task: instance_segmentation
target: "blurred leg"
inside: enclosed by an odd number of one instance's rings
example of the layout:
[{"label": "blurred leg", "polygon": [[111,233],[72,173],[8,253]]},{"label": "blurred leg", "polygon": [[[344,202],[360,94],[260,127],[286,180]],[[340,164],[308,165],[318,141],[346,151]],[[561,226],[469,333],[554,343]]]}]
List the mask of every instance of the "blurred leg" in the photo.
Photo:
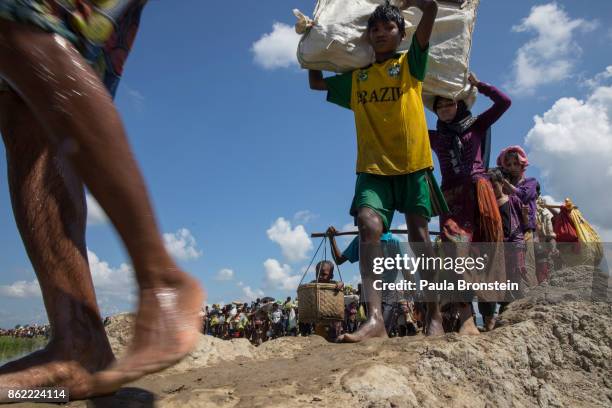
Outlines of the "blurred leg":
[{"label": "blurred leg", "polygon": [[[114,359],[99,313],[87,259],[85,239],[86,213],[85,197],[82,183],[63,156],[57,153],[29,109],[17,95],[11,91],[0,92],[0,128],[6,149],[9,185],[16,223],[40,285],[52,332],[51,340],[46,348],[0,368],[0,383],[26,386],[44,385],[50,382],[60,381],[74,386],[89,381],[91,373],[107,367]],[[90,353],[93,347],[97,353]]]},{"label": "blurred leg", "polygon": [[96,375],[95,393],[111,392],[123,384],[176,363],[193,348],[199,334],[199,312],[203,299],[203,293],[198,283],[178,268],[165,249],[153,212],[141,174],[131,152],[121,121],[110,97],[100,80],[75,49],[64,38],[22,25],[0,19],[0,76],[6,79],[22,98],[46,131],[47,136],[62,152],[66,152],[75,170],[108,215],[123,240],[132,259],[140,291],[133,344],[128,356],[109,370]]}]

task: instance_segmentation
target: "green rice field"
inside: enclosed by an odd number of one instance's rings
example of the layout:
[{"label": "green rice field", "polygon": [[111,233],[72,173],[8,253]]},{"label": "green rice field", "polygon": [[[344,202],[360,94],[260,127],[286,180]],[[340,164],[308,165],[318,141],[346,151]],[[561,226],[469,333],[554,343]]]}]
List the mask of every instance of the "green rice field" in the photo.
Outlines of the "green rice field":
[{"label": "green rice field", "polygon": [[0,365],[34,351],[42,348],[46,345],[48,340],[44,337],[40,336],[32,338],[15,338],[11,336],[0,336]]}]

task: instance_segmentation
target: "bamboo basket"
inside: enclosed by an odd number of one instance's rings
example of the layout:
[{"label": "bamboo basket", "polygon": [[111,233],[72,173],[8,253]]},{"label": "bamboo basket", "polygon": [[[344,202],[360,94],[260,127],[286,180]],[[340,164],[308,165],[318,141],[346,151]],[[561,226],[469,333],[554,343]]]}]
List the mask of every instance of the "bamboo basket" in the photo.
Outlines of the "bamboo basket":
[{"label": "bamboo basket", "polygon": [[309,323],[340,321],[344,320],[344,296],[342,291],[335,291],[336,283],[310,283],[300,285],[297,291],[299,300],[298,305],[299,318],[300,322]]}]

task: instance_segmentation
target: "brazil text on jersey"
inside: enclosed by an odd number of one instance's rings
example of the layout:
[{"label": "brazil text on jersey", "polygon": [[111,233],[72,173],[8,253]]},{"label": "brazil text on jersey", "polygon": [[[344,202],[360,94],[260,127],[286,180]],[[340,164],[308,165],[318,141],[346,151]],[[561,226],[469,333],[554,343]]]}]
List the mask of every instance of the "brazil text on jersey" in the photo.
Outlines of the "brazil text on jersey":
[{"label": "brazil text on jersey", "polygon": [[361,91],[357,93],[358,99],[358,104],[363,104],[375,102],[394,102],[399,100],[402,94],[400,87],[381,87],[377,92],[374,88],[368,95],[368,91]]}]

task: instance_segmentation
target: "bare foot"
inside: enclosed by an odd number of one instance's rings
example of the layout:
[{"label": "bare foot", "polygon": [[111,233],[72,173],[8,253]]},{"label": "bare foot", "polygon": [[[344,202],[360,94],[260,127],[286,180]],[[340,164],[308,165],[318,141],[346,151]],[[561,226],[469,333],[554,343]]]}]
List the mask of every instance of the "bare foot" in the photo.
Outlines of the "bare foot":
[{"label": "bare foot", "polygon": [[472,316],[468,317],[470,318],[465,319],[461,325],[459,330],[459,334],[468,335],[477,335],[481,334],[474,322],[474,320]]},{"label": "bare foot", "polygon": [[492,331],[496,326],[496,318],[493,316],[488,316],[484,317],[484,325],[485,331]]},{"label": "bare foot", "polygon": [[472,306],[468,303],[458,303],[459,321],[460,323],[459,334],[466,335],[479,335],[480,333],[475,323],[475,320],[472,311]]},{"label": "bare foot", "polygon": [[102,395],[114,392],[122,385],[142,377],[147,374],[160,371],[177,363],[189,353],[195,346],[200,335],[201,321],[199,315],[205,296],[204,292],[198,282],[192,278],[185,275],[183,282],[172,287],[163,287],[140,290],[139,308],[135,320],[134,336],[129,350],[122,359],[109,368],[94,375],[94,384],[93,395]]},{"label": "bare foot", "polygon": [[387,338],[388,336],[383,322],[382,317],[370,317],[367,321],[362,324],[356,332],[349,334],[344,334],[338,337],[337,341],[345,343],[355,343],[363,341],[372,338],[378,337]]},{"label": "bare foot", "polygon": [[64,387],[69,389],[70,399],[83,399],[91,393],[92,385],[92,374],[109,366],[115,359],[105,334],[97,336],[90,333],[81,333],[76,330],[65,334],[60,341],[53,341],[43,349],[32,353],[20,359],[6,364],[0,367],[0,402],[6,401],[6,388],[18,388],[23,389],[45,387]]},{"label": "bare foot", "polygon": [[442,319],[440,314],[432,316],[427,316],[425,322],[425,327],[423,333],[427,336],[437,336],[444,335],[444,331]]}]

